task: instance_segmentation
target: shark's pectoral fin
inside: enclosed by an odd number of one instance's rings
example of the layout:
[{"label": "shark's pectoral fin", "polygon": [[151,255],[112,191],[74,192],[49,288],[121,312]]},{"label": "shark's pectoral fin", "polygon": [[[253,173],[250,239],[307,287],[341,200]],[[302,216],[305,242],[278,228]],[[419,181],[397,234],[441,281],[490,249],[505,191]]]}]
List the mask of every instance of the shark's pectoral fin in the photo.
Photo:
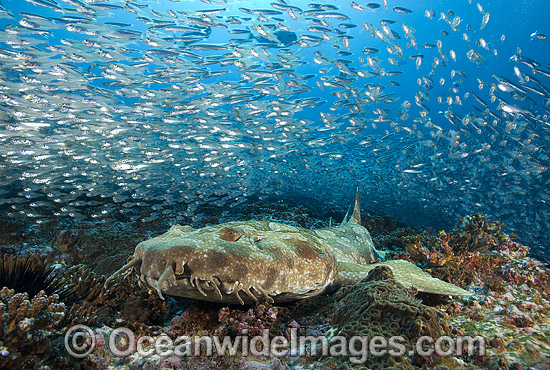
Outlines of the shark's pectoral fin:
[{"label": "shark's pectoral fin", "polygon": [[463,296],[473,295],[473,293],[465,290],[455,285],[433,277],[422,269],[407,261],[403,260],[391,260],[393,261],[380,262],[372,265],[385,265],[391,268],[395,278],[399,283],[406,287],[413,287],[422,292],[444,295]]},{"label": "shark's pectoral fin", "polygon": [[422,292],[442,295],[463,296],[472,295],[473,293],[467,291],[455,285],[433,277],[420,268],[409,262],[404,260],[392,260],[390,261],[380,262],[367,265],[362,265],[349,262],[343,263],[339,263],[338,275],[336,281],[342,285],[346,285],[351,283],[360,281],[362,278],[366,277],[369,272],[376,267],[382,265],[388,266],[392,271],[396,281],[405,287],[413,287]]}]

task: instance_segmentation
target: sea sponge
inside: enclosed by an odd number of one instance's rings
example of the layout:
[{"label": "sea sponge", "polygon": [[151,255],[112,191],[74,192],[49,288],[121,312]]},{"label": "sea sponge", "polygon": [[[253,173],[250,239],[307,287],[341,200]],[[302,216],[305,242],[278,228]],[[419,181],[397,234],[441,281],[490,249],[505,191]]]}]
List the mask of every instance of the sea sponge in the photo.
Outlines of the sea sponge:
[{"label": "sea sponge", "polygon": [[[357,284],[340,289],[336,295],[336,302],[331,322],[337,329],[337,335],[344,336],[349,340],[352,336],[364,336],[372,339],[375,335],[388,339],[394,336],[402,336],[405,340],[404,346],[407,350],[405,355],[392,357],[388,354],[378,357],[369,354],[363,366],[369,369],[381,369],[385,368],[402,369],[410,369],[412,365],[412,358],[407,355],[409,350],[414,350],[414,346],[418,338],[422,336],[429,336],[435,339],[451,332],[444,321],[445,313],[424,305],[413,297],[413,292],[406,289],[397,283],[390,268],[382,265],[372,270],[367,277]],[[353,367],[358,368],[343,358],[339,358],[339,368]],[[417,356],[416,360],[429,361],[434,359],[420,359]]]}]

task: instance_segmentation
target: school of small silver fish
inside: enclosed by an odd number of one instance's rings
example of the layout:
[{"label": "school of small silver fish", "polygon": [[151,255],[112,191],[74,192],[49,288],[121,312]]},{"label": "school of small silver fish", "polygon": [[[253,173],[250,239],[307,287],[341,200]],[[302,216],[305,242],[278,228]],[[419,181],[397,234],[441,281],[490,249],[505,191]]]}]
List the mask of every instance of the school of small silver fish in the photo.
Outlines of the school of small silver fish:
[{"label": "school of small silver fish", "polygon": [[202,203],[229,208],[252,197],[312,195],[329,207],[343,204],[351,189],[360,186],[365,210],[378,210],[413,223],[446,225],[469,213],[483,213],[501,222],[534,248],[544,246],[544,236],[549,234],[549,146],[550,64],[528,55],[548,49],[545,24],[537,25],[520,34],[516,22],[526,23],[540,7],[523,5],[520,22],[503,9],[489,9],[489,2],[461,0],[452,11],[449,2],[435,1],[427,3],[384,0],[369,2],[275,0],[262,2],[219,0],[186,1],[2,0],[0,9],[0,207],[4,214],[32,219],[38,224],[54,218],[107,221],[124,215],[149,221],[164,217],[201,217],[197,210]]}]

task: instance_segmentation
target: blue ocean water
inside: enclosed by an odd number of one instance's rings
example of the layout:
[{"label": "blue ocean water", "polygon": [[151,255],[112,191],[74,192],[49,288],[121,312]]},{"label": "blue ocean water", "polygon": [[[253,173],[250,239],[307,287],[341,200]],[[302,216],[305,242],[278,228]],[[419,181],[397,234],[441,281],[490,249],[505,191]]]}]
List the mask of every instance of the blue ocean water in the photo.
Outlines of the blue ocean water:
[{"label": "blue ocean water", "polygon": [[449,228],[466,214],[479,213],[506,224],[506,232],[514,233],[544,259],[549,228],[548,119],[549,86],[548,19],[550,8],[546,1],[394,1],[366,3],[337,1],[310,2],[300,1],[108,1],[2,0],[0,18],[0,205],[5,215],[39,224],[53,219],[71,222],[107,222],[124,217],[147,221],[168,217],[176,223],[184,217],[201,221],[203,205],[214,206],[221,213],[252,199],[287,199],[320,212],[345,212],[351,204],[358,186],[364,211],[386,214],[410,224]]}]

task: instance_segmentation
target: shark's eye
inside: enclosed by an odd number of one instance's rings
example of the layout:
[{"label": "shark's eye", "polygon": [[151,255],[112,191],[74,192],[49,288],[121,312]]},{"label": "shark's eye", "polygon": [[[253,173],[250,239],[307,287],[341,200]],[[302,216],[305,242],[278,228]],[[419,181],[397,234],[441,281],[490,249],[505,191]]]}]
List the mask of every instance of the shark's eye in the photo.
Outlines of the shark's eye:
[{"label": "shark's eye", "polygon": [[229,227],[225,227],[219,230],[219,235],[221,239],[234,242],[238,240],[243,234],[242,232]]}]

